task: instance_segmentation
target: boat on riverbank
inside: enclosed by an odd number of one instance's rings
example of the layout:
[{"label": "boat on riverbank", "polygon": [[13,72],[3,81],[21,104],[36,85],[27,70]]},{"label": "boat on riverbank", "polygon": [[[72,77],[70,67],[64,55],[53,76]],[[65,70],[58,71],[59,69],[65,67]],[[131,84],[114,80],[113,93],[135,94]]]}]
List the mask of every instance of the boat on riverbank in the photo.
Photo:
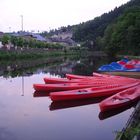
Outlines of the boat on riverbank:
[{"label": "boat on riverbank", "polygon": [[97,69],[99,70],[97,71],[104,72],[112,72],[114,71],[117,72],[115,71],[120,72],[124,71],[127,72],[140,72],[140,60],[135,60],[137,59],[131,60],[130,61],[126,59],[122,59],[122,60],[115,62],[110,63],[110,64],[103,65]]},{"label": "boat on riverbank", "polygon": [[33,84],[34,89],[37,91],[42,91],[49,92],[49,96],[53,102],[62,101],[68,101],[84,99],[90,99],[106,97],[105,101],[104,99],[100,104],[99,103],[101,112],[104,111],[117,108],[122,107],[140,98],[140,93],[139,95],[140,87],[140,80],[138,79],[120,76],[116,76],[108,74],[102,74],[93,72],[93,75],[89,76],[85,76],[70,74],[66,74],[66,78],[53,78],[45,77],[44,80],[45,84]]},{"label": "boat on riverbank", "polygon": [[137,85],[137,86],[129,88],[120,92],[119,92],[112,96],[107,98],[107,99],[104,100],[99,103],[100,109],[103,113],[103,111],[112,110],[118,108],[120,108],[126,106],[131,103],[135,101],[140,99],[140,85]]},{"label": "boat on riverbank", "polygon": [[103,86],[99,87],[87,88],[80,89],[67,91],[53,92],[50,93],[50,97],[52,101],[57,101],[68,100],[83,99],[92,98],[99,97],[110,96],[128,88],[133,87],[139,85],[139,82],[135,83],[133,83],[125,85],[115,84],[117,85],[111,85]]},{"label": "boat on riverbank", "polygon": [[140,79],[140,72],[124,71],[114,71],[110,72],[111,71],[107,72],[100,72],[103,74],[113,75],[120,76],[126,76],[127,77]]}]

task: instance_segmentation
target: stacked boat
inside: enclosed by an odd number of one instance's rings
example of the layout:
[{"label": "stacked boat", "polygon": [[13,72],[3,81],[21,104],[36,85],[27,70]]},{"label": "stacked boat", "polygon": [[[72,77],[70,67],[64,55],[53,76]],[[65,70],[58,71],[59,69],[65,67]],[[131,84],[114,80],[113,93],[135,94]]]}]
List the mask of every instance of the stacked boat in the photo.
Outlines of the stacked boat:
[{"label": "stacked boat", "polygon": [[83,100],[89,98],[100,98],[105,97],[107,98],[99,103],[100,109],[102,112],[105,111],[110,110],[124,106],[125,106],[134,101],[136,101],[140,99],[140,82],[138,79],[130,78],[119,76],[107,75],[105,74],[93,73],[93,76],[83,76],[70,74],[66,74],[66,78],[51,78],[45,77],[44,80],[45,84],[34,84],[33,86],[36,91],[42,91],[48,93],[49,91],[49,96],[53,102],[58,102],[72,100],[78,100],[82,99]]},{"label": "stacked boat", "polygon": [[130,71],[135,72],[140,71],[140,60],[135,59],[131,60],[129,60],[126,58],[123,59],[119,61],[110,63],[110,64],[103,65],[97,69],[99,70],[97,71]]}]

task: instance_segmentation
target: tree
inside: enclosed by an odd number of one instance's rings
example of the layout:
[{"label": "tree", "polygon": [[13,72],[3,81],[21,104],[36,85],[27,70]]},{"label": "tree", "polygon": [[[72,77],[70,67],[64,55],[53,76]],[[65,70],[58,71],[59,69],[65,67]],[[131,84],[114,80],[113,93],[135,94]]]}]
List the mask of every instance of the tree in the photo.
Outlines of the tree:
[{"label": "tree", "polygon": [[13,45],[16,46],[18,41],[17,37],[13,36],[11,36],[10,40]]},{"label": "tree", "polygon": [[140,8],[138,7],[134,7],[129,9],[121,16],[120,16],[116,22],[116,23],[109,25],[105,31],[105,34],[103,38],[105,47],[108,52],[112,53],[116,52],[117,54],[118,52],[124,54],[128,53],[129,54],[138,55],[138,53],[140,50]]},{"label": "tree", "polygon": [[1,40],[2,40],[2,44],[4,45],[8,44],[8,43],[10,39],[8,35],[4,35]]}]

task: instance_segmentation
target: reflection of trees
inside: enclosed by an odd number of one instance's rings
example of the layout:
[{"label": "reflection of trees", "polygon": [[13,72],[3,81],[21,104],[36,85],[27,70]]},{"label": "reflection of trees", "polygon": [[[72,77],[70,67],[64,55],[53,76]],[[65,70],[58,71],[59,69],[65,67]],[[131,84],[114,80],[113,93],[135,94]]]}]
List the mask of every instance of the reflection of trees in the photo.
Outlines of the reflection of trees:
[{"label": "reflection of trees", "polygon": [[20,76],[24,74],[27,75],[25,74],[29,75],[35,73],[39,73],[41,71],[40,68],[43,68],[53,63],[58,63],[62,62],[62,59],[64,58],[60,57],[58,58],[53,58],[49,59],[51,58],[43,59],[30,60],[12,61],[4,61],[0,63],[0,75],[3,75],[5,77],[9,77],[9,76],[13,77]]},{"label": "reflection of trees", "polygon": [[91,56],[85,58],[83,58],[85,59],[81,58],[79,63],[76,64],[73,68],[73,73],[75,74],[79,74],[84,75],[87,74],[85,75],[90,75],[94,72],[92,71],[97,71],[98,68],[103,64],[108,63],[108,58],[106,57],[99,57],[95,56],[97,57]]},{"label": "reflection of trees", "polygon": [[91,75],[93,71],[95,71],[96,70],[98,65],[102,63],[103,64],[106,59],[104,59],[101,57],[86,56],[82,57],[76,56],[70,56],[66,57],[52,57],[44,59],[45,58],[40,59],[30,60],[10,61],[6,61],[0,62],[0,75],[2,75],[5,77],[10,77],[8,76],[14,77],[26,75],[31,75],[35,73],[41,73],[39,72],[49,73],[52,75],[59,75],[63,78],[66,73],[72,73],[86,75]]}]

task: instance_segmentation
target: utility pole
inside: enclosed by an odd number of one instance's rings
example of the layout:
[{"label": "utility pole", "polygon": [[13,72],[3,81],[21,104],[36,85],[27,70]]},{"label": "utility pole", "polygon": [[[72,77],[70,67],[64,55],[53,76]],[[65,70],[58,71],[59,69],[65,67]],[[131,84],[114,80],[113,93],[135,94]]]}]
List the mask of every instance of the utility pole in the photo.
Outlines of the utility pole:
[{"label": "utility pole", "polygon": [[23,33],[23,15],[19,16],[21,17],[21,30]]}]

